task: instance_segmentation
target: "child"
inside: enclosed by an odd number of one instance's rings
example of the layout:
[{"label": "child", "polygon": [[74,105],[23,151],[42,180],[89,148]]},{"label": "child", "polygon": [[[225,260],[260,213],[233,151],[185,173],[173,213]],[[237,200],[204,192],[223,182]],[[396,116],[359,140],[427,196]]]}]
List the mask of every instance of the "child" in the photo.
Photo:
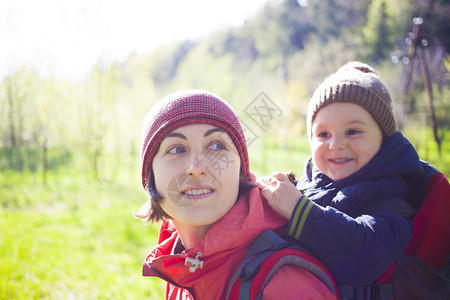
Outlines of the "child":
[{"label": "child", "polygon": [[331,75],[318,87],[309,103],[307,118],[307,132],[310,142],[312,157],[305,163],[305,174],[297,181],[297,188],[289,182],[285,174],[277,172],[269,178],[259,180],[265,186],[262,193],[274,210],[289,221],[287,235],[314,253],[329,269],[339,286],[366,286],[374,282],[404,250],[412,236],[411,219],[417,208],[418,201],[424,196],[425,172],[414,148],[396,129],[392,99],[388,90],[371,67],[360,62],[350,62]]}]

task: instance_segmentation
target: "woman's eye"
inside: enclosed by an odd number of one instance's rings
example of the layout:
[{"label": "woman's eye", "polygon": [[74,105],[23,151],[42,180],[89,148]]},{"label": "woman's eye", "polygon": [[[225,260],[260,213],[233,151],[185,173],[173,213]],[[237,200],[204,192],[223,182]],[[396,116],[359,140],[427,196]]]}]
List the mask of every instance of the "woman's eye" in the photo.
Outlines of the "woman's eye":
[{"label": "woman's eye", "polygon": [[183,147],[179,146],[175,146],[171,148],[170,148],[168,152],[166,153],[173,154],[180,154],[185,152],[185,149]]},{"label": "woman's eye", "polygon": [[227,149],[225,147],[222,143],[215,142],[211,144],[210,144],[209,148],[210,150],[219,151]]}]

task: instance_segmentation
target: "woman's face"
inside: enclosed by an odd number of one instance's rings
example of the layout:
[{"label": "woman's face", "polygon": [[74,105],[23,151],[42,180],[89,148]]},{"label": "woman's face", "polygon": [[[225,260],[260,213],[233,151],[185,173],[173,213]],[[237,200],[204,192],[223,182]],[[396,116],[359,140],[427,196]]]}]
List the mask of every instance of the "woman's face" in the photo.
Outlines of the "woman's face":
[{"label": "woman's face", "polygon": [[167,135],[161,143],[158,151],[153,160],[152,165],[157,192],[164,198],[160,205],[164,211],[179,223],[194,226],[200,226],[211,225],[227,213],[236,202],[239,187],[240,157],[234,144],[228,134],[222,129],[211,125],[201,124],[196,124],[178,128]]}]

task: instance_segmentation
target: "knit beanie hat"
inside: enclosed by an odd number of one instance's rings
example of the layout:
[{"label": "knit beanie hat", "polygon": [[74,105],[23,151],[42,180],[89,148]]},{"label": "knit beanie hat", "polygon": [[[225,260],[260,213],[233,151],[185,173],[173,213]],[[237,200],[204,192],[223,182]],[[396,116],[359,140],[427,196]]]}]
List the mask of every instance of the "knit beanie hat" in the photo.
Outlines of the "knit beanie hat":
[{"label": "knit beanie hat", "polygon": [[142,184],[144,189],[155,188],[152,182],[148,182],[152,168],[152,162],[161,142],[169,133],[178,128],[189,125],[198,124],[208,124],[221,128],[229,135],[237,149],[241,162],[241,171],[244,176],[248,176],[249,172],[249,162],[246,143],[243,131],[237,116],[233,110],[224,100],[213,94],[207,91],[201,90],[185,90],[168,95],[153,106],[146,116],[144,120],[141,142],[141,168]]},{"label": "knit beanie hat", "polygon": [[348,102],[358,104],[368,111],[379,125],[384,135],[389,138],[395,133],[396,125],[393,109],[393,100],[387,88],[381,81],[376,71],[368,65],[363,63],[354,61],[348,63],[343,66],[335,73],[326,78],[319,86],[314,93],[309,103],[307,118],[308,136],[312,137],[311,127],[316,115],[320,109],[331,103],[340,102]]}]

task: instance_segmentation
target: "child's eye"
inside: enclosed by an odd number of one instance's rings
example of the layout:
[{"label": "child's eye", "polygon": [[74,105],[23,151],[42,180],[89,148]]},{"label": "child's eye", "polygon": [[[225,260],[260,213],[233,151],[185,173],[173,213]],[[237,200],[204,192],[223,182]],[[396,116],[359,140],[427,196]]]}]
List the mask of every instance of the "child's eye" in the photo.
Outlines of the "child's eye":
[{"label": "child's eye", "polygon": [[347,135],[355,135],[361,132],[361,131],[354,129],[350,129],[348,130],[347,131]]},{"label": "child's eye", "polygon": [[331,135],[327,132],[321,132],[317,134],[317,137],[320,138],[327,138]]},{"label": "child's eye", "polygon": [[218,142],[214,142],[210,144],[208,148],[211,150],[218,151],[225,150],[226,148],[222,143]]},{"label": "child's eye", "polygon": [[171,148],[170,148],[168,152],[166,153],[173,154],[180,154],[186,152],[184,148],[180,146],[175,146]]}]

